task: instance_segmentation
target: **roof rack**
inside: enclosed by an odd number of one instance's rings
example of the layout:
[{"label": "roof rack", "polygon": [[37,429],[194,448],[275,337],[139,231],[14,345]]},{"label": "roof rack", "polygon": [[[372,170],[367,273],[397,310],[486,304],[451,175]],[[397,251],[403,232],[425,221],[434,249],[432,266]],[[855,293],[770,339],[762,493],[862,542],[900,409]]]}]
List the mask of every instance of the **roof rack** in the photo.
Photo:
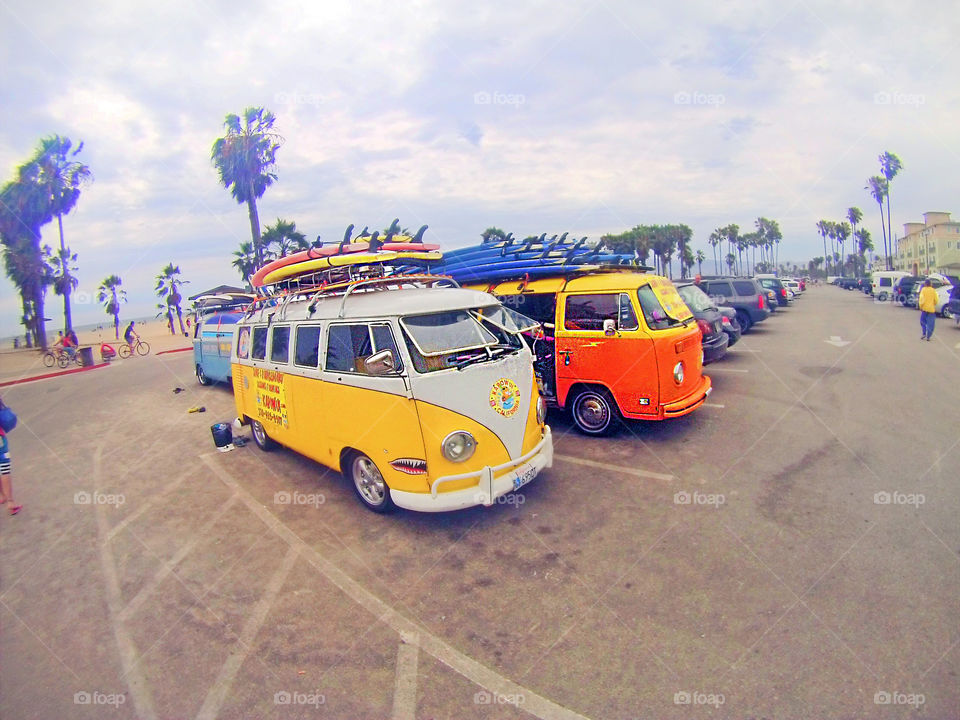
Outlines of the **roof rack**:
[{"label": "roof rack", "polygon": [[[343,317],[347,298],[361,286],[370,287],[378,285],[401,285],[410,283],[410,281],[424,283],[428,282],[434,285],[442,281],[454,288],[460,288],[459,283],[449,276],[424,274],[418,275],[399,275],[361,280],[350,284],[343,294],[338,314],[339,319]],[[311,300],[308,310],[311,315],[315,310],[315,302],[323,291],[319,291]]]}]

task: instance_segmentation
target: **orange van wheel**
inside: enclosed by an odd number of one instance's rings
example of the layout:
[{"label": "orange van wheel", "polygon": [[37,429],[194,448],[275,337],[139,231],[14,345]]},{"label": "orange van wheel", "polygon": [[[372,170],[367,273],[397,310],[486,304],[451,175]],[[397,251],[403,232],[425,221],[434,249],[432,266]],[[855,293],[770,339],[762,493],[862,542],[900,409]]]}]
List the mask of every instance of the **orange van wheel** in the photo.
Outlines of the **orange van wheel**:
[{"label": "orange van wheel", "polygon": [[571,413],[573,421],[581,432],[588,435],[599,436],[609,434],[618,424],[622,419],[617,406],[611,395],[606,389],[589,387],[578,393],[571,404]]}]

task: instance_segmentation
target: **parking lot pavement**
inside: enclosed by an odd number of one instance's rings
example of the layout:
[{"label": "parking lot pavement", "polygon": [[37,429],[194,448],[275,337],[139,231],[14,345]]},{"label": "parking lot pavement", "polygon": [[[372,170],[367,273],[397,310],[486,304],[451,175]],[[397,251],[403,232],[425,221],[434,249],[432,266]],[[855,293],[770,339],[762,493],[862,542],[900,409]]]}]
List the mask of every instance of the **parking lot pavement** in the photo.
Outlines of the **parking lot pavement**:
[{"label": "parking lot pavement", "polygon": [[892,717],[920,711],[936,719],[960,715],[958,475],[960,464],[960,329],[940,320],[932,343],[920,343],[916,312],[873,303],[861,294],[820,286],[760,325],[707,372],[716,387],[708,405],[687,417],[660,424],[630,424],[613,438],[583,438],[560,413],[551,413],[557,455],[554,467],[501,505],[446,514],[377,516],[361,508],[340,476],[284,449],[266,455],[250,445],[228,453],[215,452],[208,426],[234,415],[229,388],[197,385],[188,354],[130,359],[110,369],[8,388],[3,399],[19,412],[20,424],[12,436],[16,498],[26,506],[18,517],[0,517],[3,565],[0,589],[1,717],[12,718],[256,718],[260,717],[483,718]]}]

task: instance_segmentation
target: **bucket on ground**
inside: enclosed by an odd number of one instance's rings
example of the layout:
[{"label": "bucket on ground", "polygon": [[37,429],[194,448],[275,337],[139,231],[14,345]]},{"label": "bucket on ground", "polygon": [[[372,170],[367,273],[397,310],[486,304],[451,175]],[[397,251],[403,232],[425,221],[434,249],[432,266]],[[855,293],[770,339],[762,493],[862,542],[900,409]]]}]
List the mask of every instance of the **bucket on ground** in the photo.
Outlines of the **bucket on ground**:
[{"label": "bucket on ground", "polygon": [[79,349],[80,363],[83,366],[93,366],[95,362],[94,360],[93,347],[83,347]]},{"label": "bucket on ground", "polygon": [[211,426],[211,430],[216,448],[224,447],[232,443],[232,430],[230,424],[226,423],[216,423]]}]

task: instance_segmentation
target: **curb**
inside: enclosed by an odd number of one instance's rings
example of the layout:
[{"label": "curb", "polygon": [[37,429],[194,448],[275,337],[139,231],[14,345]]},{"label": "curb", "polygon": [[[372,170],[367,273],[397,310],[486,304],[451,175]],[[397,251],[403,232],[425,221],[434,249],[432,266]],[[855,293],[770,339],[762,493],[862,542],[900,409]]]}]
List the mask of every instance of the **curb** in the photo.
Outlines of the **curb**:
[{"label": "curb", "polygon": [[0,388],[19,384],[29,382],[53,378],[96,369],[108,366],[110,363],[100,363],[94,365],[69,369],[58,372],[49,373],[37,376],[28,377],[10,381],[0,382]]},{"label": "curb", "polygon": [[166,350],[155,353],[158,357],[159,355],[175,353],[182,352],[191,351],[195,348],[191,347],[181,348],[169,350]]}]

